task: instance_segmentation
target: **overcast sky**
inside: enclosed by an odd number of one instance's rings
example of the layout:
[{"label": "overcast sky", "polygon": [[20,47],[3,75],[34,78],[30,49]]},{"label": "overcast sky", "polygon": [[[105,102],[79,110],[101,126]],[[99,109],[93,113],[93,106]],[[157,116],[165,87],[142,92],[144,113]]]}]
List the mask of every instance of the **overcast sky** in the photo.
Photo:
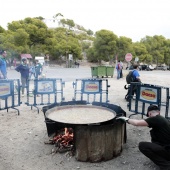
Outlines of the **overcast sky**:
[{"label": "overcast sky", "polygon": [[94,32],[102,29],[106,29],[114,32],[118,36],[125,36],[131,38],[133,42],[138,41],[146,36],[162,35],[169,40],[170,36],[170,0],[2,0],[1,4],[0,15],[0,25],[5,28],[6,28],[7,23],[14,21],[25,19],[27,17],[36,17],[41,16],[48,19],[52,18],[55,14],[60,13],[64,16],[65,19],[72,19],[76,23],[83,26],[86,29],[90,29]]}]

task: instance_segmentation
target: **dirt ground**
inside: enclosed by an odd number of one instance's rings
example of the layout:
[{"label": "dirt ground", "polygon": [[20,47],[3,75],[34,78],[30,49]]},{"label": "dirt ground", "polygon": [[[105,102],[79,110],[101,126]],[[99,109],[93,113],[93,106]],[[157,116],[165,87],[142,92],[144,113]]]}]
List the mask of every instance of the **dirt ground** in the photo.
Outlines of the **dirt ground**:
[{"label": "dirt ground", "polygon": [[[135,127],[131,125],[127,124],[127,141],[124,145],[121,155],[111,160],[104,162],[97,163],[81,162],[77,161],[74,156],[71,156],[67,153],[52,153],[54,146],[50,145],[44,144],[44,142],[49,140],[47,133],[46,125],[44,121],[44,116],[42,110],[38,115],[36,108],[31,109],[31,107],[25,105],[24,102],[26,99],[26,97],[22,98],[23,104],[17,108],[20,110],[20,114],[18,117],[16,110],[10,109],[8,113],[6,110],[0,111],[0,170],[74,170],[78,169],[85,170],[142,170],[156,170],[159,168],[153,164],[150,160],[140,153],[138,149],[138,143],[141,141],[150,141],[149,128],[145,127]],[[109,97],[110,103],[113,103],[119,105],[126,111],[128,116],[133,113],[128,111],[127,106],[127,102],[123,99],[127,91],[124,89],[125,81],[125,77],[119,80],[116,79],[116,73],[113,78],[108,78],[109,85],[111,86],[109,89]],[[140,71],[141,78],[143,83],[154,84],[163,86],[170,87],[170,83],[169,79],[170,75],[170,71],[155,71],[151,72],[145,71]],[[68,81],[64,87],[66,101],[72,99],[73,95],[72,90],[70,93],[70,89],[72,89],[72,81]],[[80,70],[85,68],[80,66],[80,68],[76,68],[75,73]],[[135,118],[141,118],[140,114],[132,117]],[[124,76],[128,73],[124,70]]]}]

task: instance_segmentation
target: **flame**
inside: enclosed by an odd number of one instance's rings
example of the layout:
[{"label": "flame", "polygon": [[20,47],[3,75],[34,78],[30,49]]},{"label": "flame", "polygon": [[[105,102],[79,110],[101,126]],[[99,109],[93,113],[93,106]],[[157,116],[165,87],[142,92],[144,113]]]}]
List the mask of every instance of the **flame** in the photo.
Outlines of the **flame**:
[{"label": "flame", "polygon": [[62,129],[53,137],[52,142],[53,144],[57,144],[55,145],[57,146],[59,150],[64,150],[68,148],[72,148],[73,146],[73,129],[71,128],[65,128],[63,129]]}]

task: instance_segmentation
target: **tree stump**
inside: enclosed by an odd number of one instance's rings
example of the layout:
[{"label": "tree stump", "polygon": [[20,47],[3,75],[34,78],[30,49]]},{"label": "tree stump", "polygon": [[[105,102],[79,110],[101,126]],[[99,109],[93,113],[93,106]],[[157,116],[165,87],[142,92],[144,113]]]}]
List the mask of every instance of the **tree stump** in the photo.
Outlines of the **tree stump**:
[{"label": "tree stump", "polygon": [[118,121],[113,124],[107,125],[101,125],[77,126],[74,130],[75,153],[75,156],[76,160],[85,162],[89,161],[90,162],[97,162],[109,160],[121,154],[123,143],[124,145],[125,129],[125,123],[121,122],[122,121]]}]

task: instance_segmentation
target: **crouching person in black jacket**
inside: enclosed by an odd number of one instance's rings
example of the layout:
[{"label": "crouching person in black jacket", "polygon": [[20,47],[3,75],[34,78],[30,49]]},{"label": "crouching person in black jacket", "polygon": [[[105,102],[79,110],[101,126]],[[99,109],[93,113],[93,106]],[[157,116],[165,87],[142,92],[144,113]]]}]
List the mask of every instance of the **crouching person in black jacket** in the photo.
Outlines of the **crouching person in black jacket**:
[{"label": "crouching person in black jacket", "polygon": [[149,117],[144,120],[130,119],[126,117],[120,117],[116,118],[125,121],[130,124],[136,126],[149,126],[147,127],[152,128],[150,131],[151,138],[151,142],[140,142],[139,145],[139,150],[147,157],[151,160],[157,165],[159,166],[161,170],[170,170],[170,121],[162,116],[160,114],[159,108],[155,105],[150,105],[148,108],[146,117]]}]

